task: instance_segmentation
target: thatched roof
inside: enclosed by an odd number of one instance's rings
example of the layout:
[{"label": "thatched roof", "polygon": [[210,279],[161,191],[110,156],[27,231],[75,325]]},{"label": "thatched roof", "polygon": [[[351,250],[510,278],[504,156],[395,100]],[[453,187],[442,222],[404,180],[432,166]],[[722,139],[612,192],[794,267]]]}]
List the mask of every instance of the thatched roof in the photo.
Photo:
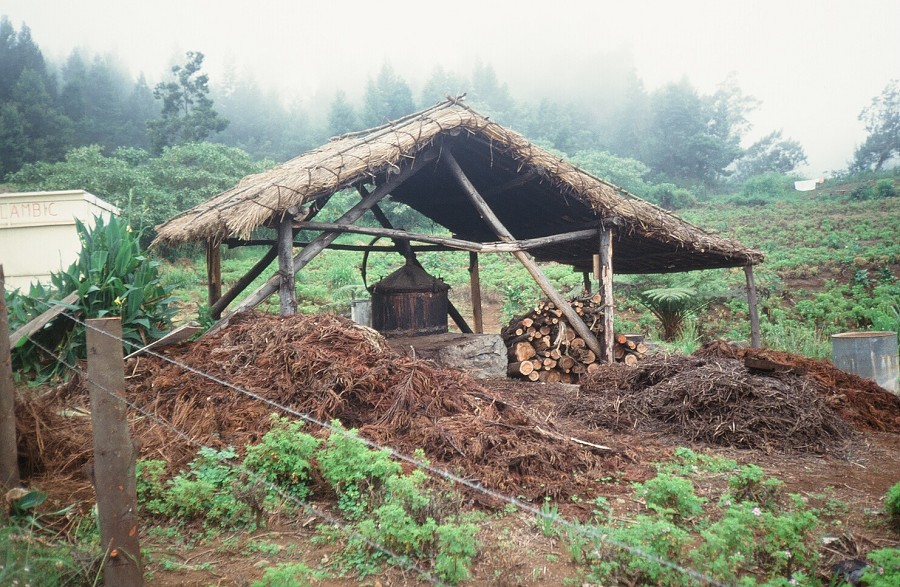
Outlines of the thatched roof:
[{"label": "thatched roof", "polygon": [[[439,155],[391,192],[391,197],[412,207],[461,238],[479,242],[498,241],[440,160],[440,152],[451,151],[468,177],[517,240],[559,234],[605,223],[615,227],[614,270],[621,273],[666,272],[756,264],[762,261],[762,254],[733,241],[709,234],[671,214],[581,170],[527,141],[523,136],[492,121],[454,100],[449,100],[381,127],[347,135],[262,173],[245,177],[238,185],[173,218],[159,227],[156,243],[173,244],[199,240],[219,242],[229,237],[248,238],[255,229],[274,223],[289,209],[362,183],[380,184],[426,152]],[[587,271],[598,243],[589,240],[552,245],[531,251],[537,260],[556,261]]]}]

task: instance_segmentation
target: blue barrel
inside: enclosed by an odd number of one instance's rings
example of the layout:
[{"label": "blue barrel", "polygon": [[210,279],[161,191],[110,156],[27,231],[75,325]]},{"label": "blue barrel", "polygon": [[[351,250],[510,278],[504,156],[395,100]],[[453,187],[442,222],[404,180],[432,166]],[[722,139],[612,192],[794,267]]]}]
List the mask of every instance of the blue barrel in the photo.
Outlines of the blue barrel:
[{"label": "blue barrel", "polygon": [[898,375],[900,371],[898,364],[898,341],[896,332],[884,331],[872,331],[868,332],[849,332],[836,334],[831,337],[832,341],[833,363],[837,368],[875,381],[880,386],[894,393],[900,393],[898,386]]}]

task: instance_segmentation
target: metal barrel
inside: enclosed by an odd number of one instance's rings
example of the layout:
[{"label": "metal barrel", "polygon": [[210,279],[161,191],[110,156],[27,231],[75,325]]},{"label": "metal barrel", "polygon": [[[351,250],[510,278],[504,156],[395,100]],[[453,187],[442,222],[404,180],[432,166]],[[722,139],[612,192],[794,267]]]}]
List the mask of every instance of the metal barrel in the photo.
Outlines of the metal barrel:
[{"label": "metal barrel", "polygon": [[894,393],[900,393],[898,385],[898,375],[900,371],[898,364],[898,341],[896,332],[886,331],[872,331],[868,332],[848,332],[831,335],[833,364],[838,368],[875,381],[880,386]]}]

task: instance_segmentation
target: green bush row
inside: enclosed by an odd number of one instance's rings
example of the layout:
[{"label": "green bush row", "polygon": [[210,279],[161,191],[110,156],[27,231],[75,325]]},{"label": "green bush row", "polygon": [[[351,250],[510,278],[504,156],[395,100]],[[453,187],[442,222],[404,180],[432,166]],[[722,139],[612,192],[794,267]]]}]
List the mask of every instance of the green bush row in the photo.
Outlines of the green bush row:
[{"label": "green bush row", "polygon": [[454,584],[469,577],[469,566],[478,552],[477,525],[450,505],[455,497],[429,486],[426,474],[419,469],[406,474],[387,450],[370,450],[353,430],[345,431],[339,425],[324,441],[302,432],[302,423],[272,416],[272,427],[258,443],[247,445],[242,459],[233,448],[219,450],[204,447],[186,469],[166,480],[164,461],[146,459],[137,463],[139,505],[145,515],[202,526],[210,537],[222,531],[253,530],[265,525],[268,515],[280,508],[304,508],[304,501],[315,492],[311,479],[322,478],[328,487],[318,489],[337,495],[337,506],[343,517],[344,530],[337,532],[327,524],[320,527],[324,537],[346,540],[340,564],[362,575],[379,571],[381,562],[390,562],[390,554],[417,564],[432,560],[431,572],[443,581]]}]

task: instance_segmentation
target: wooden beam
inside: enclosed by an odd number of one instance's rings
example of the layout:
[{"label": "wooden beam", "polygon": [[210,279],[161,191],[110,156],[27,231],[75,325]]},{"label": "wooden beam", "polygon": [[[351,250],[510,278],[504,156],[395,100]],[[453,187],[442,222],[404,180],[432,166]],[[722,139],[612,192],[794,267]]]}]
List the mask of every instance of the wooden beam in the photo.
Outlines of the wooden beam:
[{"label": "wooden beam", "polygon": [[222,293],[221,262],[221,245],[215,239],[210,239],[207,243],[206,250],[207,272],[208,296],[208,304],[211,308],[221,297]]},{"label": "wooden beam", "polygon": [[225,308],[242,292],[277,258],[278,248],[276,244],[243,276],[214,304],[210,308],[210,314],[213,319],[219,319]]},{"label": "wooden beam", "polygon": [[482,243],[455,238],[417,233],[394,229],[346,225],[339,223],[311,222],[295,222],[294,226],[302,230],[318,230],[330,232],[349,233],[388,237],[394,239],[432,243],[443,245],[452,249],[473,252],[495,253],[524,251],[549,245],[595,238],[599,229],[589,229],[528,239],[486,243]]},{"label": "wooden beam", "polygon": [[590,295],[592,291],[592,282],[590,273],[585,271],[586,272],[582,272],[583,282],[583,287],[586,294]]},{"label": "wooden beam", "polygon": [[470,284],[472,309],[473,313],[473,320],[475,327],[475,332],[479,334],[484,334],[482,303],[481,302],[481,293],[480,276],[478,258],[478,253],[474,252],[469,252],[469,262]]},{"label": "wooden beam", "polygon": [[[265,242],[271,246],[271,249],[241,278],[232,286],[226,294],[210,307],[210,316],[214,319],[219,320],[225,308],[259,276],[277,256],[278,248],[278,239]],[[306,218],[314,217],[327,203],[332,195],[328,195],[315,200],[310,206]],[[226,242],[234,239],[226,239]]]},{"label": "wooden beam", "polygon": [[[513,255],[522,263],[535,280],[542,290],[564,314],[570,324],[593,352],[599,355],[601,351],[600,345],[596,338],[582,319],[555,289],[532,258],[525,251],[514,251]],[[445,151],[442,156],[452,174],[456,179],[476,208],[480,215],[494,231],[501,240],[508,241],[515,241],[514,237],[500,221],[469,180],[450,151]]]},{"label": "wooden beam", "polygon": [[285,213],[278,225],[278,257],[279,269],[278,273],[280,280],[279,288],[280,308],[280,316],[286,316],[295,314],[297,305],[296,294],[295,274],[292,261],[293,253],[293,238],[292,215]]},{"label": "wooden beam", "polygon": [[599,356],[608,363],[614,363],[614,313],[612,251],[612,229],[604,228],[600,234],[600,283],[603,307],[603,351]]},{"label": "wooden beam", "polygon": [[746,283],[751,329],[751,348],[760,348],[761,344],[761,338],[758,308],[758,301],[757,292],[754,279],[752,265],[748,265],[744,267],[746,279]]},{"label": "wooden beam", "polygon": [[18,329],[9,336],[9,343],[11,348],[14,348],[22,338],[28,337],[39,331],[54,318],[66,310],[71,305],[78,301],[78,296],[77,292],[73,292],[59,302],[53,301],[49,303],[51,307]]},{"label": "wooden beam", "polygon": [[[354,206],[338,219],[337,223],[343,227],[349,226],[358,219],[369,209],[410,177],[436,158],[438,150],[432,150],[419,155],[414,162],[398,173],[388,175],[385,182],[379,186],[366,198]],[[295,273],[303,268],[337,238],[341,233],[337,231],[330,231],[321,234],[295,256],[293,260],[293,266]],[[274,293],[279,288],[280,276],[275,274],[240,303],[229,315],[245,310],[254,308]],[[227,316],[208,331],[207,335],[218,331],[227,324]]]},{"label": "wooden beam", "polygon": [[[400,249],[394,245],[377,246],[359,245],[353,245],[337,243],[333,243],[328,246],[329,250],[363,252],[367,250],[377,252],[393,252],[402,253]],[[277,245],[277,239],[252,239],[248,240],[234,239],[227,239],[222,243],[232,248],[236,248],[246,246],[272,246]],[[459,251],[459,249],[437,245],[425,245],[421,246],[411,246],[411,250],[415,252],[436,252]],[[294,240],[293,245],[296,248],[302,248],[308,245],[308,242]]]}]

